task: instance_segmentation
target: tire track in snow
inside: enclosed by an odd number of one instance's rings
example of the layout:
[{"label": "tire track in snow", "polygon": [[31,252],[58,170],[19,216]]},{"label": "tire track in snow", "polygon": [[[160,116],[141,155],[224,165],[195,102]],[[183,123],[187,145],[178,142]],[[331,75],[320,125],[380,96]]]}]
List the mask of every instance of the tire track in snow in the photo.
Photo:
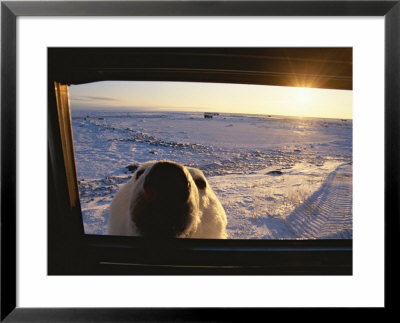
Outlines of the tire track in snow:
[{"label": "tire track in snow", "polygon": [[287,227],[291,231],[295,238],[312,239],[348,239],[352,238],[352,186],[351,165],[347,164],[342,164],[330,173],[323,185],[306,200],[293,211],[285,220]]}]

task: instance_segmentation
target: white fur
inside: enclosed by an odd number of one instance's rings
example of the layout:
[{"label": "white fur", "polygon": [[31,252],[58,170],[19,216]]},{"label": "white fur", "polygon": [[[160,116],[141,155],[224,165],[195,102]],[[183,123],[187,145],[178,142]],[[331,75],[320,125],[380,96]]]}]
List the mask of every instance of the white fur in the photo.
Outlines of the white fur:
[{"label": "white fur", "polygon": [[[225,212],[222,205],[209,185],[202,171],[198,169],[189,167],[185,167],[181,165],[187,178],[191,185],[189,201],[192,205],[191,219],[191,223],[187,229],[180,237],[195,238],[226,239],[226,229],[227,221]],[[135,203],[136,198],[143,188],[143,183],[146,176],[150,171],[151,167],[158,161],[150,161],[141,165],[136,171],[145,170],[143,174],[136,180],[135,174],[119,191],[115,196],[111,204],[108,225],[108,234],[113,235],[136,236],[140,235],[130,215],[131,203]],[[208,184],[204,190],[198,189],[194,181],[197,178],[201,178]]]}]

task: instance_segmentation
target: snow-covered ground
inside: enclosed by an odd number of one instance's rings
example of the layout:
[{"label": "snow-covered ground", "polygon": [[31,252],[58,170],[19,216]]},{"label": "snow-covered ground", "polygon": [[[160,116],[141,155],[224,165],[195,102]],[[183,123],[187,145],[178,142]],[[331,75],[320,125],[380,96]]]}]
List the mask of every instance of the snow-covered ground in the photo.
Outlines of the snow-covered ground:
[{"label": "snow-covered ground", "polygon": [[352,120],[305,118],[221,113],[207,120],[201,112],[83,112],[73,111],[72,116],[75,155],[83,220],[86,234],[105,234],[110,202],[120,186],[127,182],[132,174],[126,167],[150,160],[167,159],[201,169],[205,174],[224,207],[228,218],[227,231],[230,239],[307,239],[352,238]]}]

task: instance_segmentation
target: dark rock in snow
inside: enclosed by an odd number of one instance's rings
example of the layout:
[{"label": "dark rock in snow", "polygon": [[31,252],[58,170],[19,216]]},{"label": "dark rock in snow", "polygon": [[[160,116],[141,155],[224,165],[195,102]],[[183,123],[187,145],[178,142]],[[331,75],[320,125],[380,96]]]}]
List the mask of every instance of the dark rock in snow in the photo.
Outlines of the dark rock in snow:
[{"label": "dark rock in snow", "polygon": [[134,171],[135,173],[136,169],[140,166],[138,165],[129,165],[125,167],[129,170],[129,171],[133,173]]},{"label": "dark rock in snow", "polygon": [[275,171],[270,171],[266,174],[268,175],[275,176],[279,176],[283,174],[282,171],[278,170],[273,170]]}]

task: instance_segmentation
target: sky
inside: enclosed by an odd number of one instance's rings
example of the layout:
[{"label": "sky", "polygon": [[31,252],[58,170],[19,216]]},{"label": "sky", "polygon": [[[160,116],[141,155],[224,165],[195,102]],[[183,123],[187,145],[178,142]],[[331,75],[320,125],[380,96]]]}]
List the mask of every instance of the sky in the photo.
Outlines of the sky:
[{"label": "sky", "polygon": [[124,111],[145,110],[186,111],[258,114],[329,118],[352,119],[352,91],[343,90],[257,85],[185,82],[135,81],[104,81],[70,86],[69,90],[71,110],[98,111],[108,111],[113,110]]}]

